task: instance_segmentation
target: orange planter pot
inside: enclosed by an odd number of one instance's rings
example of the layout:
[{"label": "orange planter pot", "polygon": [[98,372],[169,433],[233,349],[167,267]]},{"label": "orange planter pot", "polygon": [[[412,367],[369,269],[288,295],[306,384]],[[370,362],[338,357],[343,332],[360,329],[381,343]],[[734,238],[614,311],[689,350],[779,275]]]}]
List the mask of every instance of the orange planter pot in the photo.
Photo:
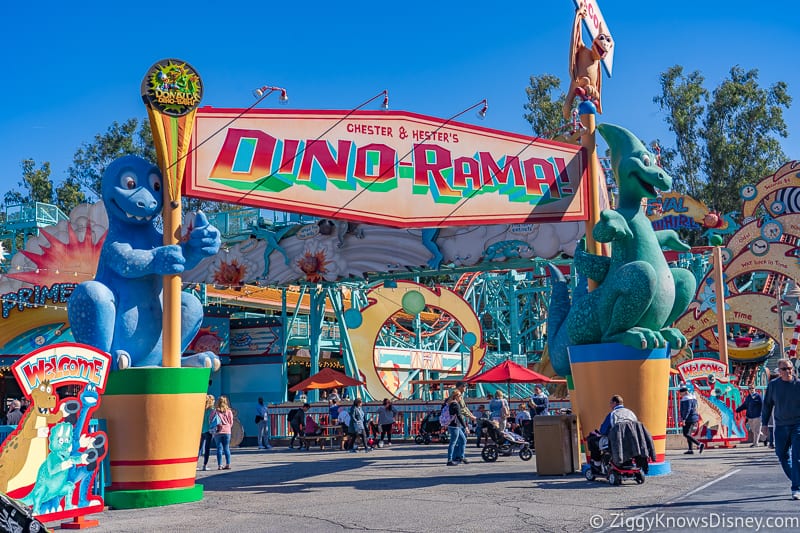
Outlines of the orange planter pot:
[{"label": "orange planter pot", "polygon": [[111,484],[106,492],[105,503],[114,508],[143,508],[202,500],[203,488],[195,483],[198,448],[210,369],[204,368],[133,368],[111,373],[103,400],[96,416],[107,421],[111,478]]},{"label": "orange planter pot", "polygon": [[669,465],[665,462],[666,432],[670,362],[670,351],[668,347],[650,350],[639,350],[615,343],[603,344],[571,346],[569,352],[572,375],[576,393],[572,400],[580,419],[581,431],[586,434],[599,427],[609,411],[609,400],[613,394],[622,395],[625,406],[634,411],[653,437],[658,464],[650,470],[650,475],[669,473]]}]

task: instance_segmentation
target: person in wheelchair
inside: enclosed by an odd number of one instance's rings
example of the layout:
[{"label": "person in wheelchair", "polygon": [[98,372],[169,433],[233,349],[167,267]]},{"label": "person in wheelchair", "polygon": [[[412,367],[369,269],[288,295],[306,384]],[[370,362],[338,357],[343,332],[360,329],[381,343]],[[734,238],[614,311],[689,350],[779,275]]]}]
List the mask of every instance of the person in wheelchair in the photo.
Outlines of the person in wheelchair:
[{"label": "person in wheelchair", "polygon": [[651,436],[632,410],[625,408],[622,397],[618,395],[613,395],[610,401],[611,409],[598,430],[592,432],[587,438],[587,444],[591,455],[592,467],[602,472],[607,471],[610,464],[623,468],[640,469],[646,474],[648,470],[648,459],[655,461],[655,450],[653,441]]}]

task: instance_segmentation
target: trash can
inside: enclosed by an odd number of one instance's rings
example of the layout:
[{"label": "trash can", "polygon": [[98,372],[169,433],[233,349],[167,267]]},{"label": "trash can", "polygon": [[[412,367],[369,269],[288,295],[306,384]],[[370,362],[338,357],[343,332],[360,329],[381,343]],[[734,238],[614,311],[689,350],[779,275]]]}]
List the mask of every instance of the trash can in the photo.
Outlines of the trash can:
[{"label": "trash can", "polygon": [[577,431],[577,419],[575,415],[556,415],[554,416],[535,416],[533,420],[537,471],[538,475],[566,475],[580,470],[579,445]]}]

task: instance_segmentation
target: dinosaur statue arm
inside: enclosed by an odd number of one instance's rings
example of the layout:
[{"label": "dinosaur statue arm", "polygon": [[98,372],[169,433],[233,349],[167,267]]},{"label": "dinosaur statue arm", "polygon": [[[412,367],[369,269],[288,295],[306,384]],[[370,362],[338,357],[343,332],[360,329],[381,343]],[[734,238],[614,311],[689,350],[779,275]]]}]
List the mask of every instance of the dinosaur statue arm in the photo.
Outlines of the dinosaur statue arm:
[{"label": "dinosaur statue arm", "polygon": [[600,214],[600,219],[593,228],[593,235],[596,241],[606,243],[627,238],[632,238],[633,234],[626,220],[621,214],[616,211],[610,210],[603,210]]},{"label": "dinosaur statue arm", "polygon": [[675,251],[687,251],[691,249],[689,245],[680,240],[680,238],[675,230],[661,230],[655,232],[659,245],[664,248]]},{"label": "dinosaur statue arm", "polygon": [[190,270],[199,264],[202,259],[214,255],[219,251],[221,244],[221,235],[219,230],[210,224],[206,216],[202,211],[198,211],[195,221],[196,227],[189,233],[189,238],[186,242],[181,244],[182,251],[186,262],[184,269]]},{"label": "dinosaur statue arm", "polygon": [[577,250],[574,259],[574,265],[577,272],[587,278],[596,281],[598,284],[603,282],[609,270],[611,261],[610,257],[596,255],[587,253],[581,250]]},{"label": "dinosaur statue arm", "polygon": [[119,275],[126,278],[137,278],[153,274],[163,275],[168,274],[178,274],[183,272],[185,260],[179,245],[162,246],[150,249],[135,249],[129,243],[122,241],[117,241],[104,248],[105,260],[105,265]]}]

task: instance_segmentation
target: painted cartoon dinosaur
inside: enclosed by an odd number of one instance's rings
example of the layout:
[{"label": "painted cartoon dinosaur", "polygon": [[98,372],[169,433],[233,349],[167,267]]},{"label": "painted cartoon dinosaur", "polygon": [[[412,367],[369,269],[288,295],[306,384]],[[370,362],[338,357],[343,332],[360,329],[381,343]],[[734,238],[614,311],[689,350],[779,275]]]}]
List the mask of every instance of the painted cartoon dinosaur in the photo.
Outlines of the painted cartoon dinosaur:
[{"label": "painted cartoon dinosaur", "polygon": [[[105,444],[106,440],[104,433],[83,434],[88,431],[89,414],[97,407],[99,400],[99,395],[94,385],[90,383],[85,386],[80,395],[80,401],[81,407],[80,414],[74,424],[72,443],[72,453],[77,454],[82,448],[96,459],[88,462],[96,464],[82,465],[76,465],[69,473],[68,479],[78,490],[78,507],[85,507],[89,505],[89,492],[91,488],[91,477],[95,473],[97,458],[101,460],[105,451],[104,447],[99,449],[96,447],[97,443]],[[96,451],[89,453],[89,448]]]},{"label": "painted cartoon dinosaur", "polygon": [[507,240],[494,243],[485,249],[484,256],[485,261],[495,261],[506,260],[511,258],[530,257],[533,255],[533,250],[526,242],[518,240]]},{"label": "painted cartoon dinosaur", "polygon": [[[71,508],[74,483],[69,480],[69,474],[75,465],[87,463],[87,453],[72,453],[73,427],[68,423],[59,423],[52,427],[49,442],[50,451],[44,463],[40,466],[34,487],[30,494],[21,500],[32,508],[33,513],[37,515],[57,511],[59,502],[64,499],[64,509]],[[54,508],[51,504],[45,505],[46,502],[56,502]]]},{"label": "painted cartoon dinosaur", "polygon": [[[216,254],[220,246],[220,232],[209,224],[203,212],[198,213],[187,239],[178,245],[163,245],[163,235],[154,222],[163,205],[163,179],[158,167],[140,157],[126,156],[112,162],[103,174],[102,195],[109,222],[109,228],[102,248],[95,278],[76,287],[68,303],[68,314],[75,340],[95,347],[111,355],[113,369],[122,369],[132,366],[160,366],[162,359],[162,276],[181,273],[194,267],[204,258]],[[180,335],[183,351],[199,330],[203,317],[203,305],[195,296],[182,291]],[[182,366],[219,367],[219,359],[211,351],[182,358]]]},{"label": "painted cartoon dinosaur", "polygon": [[[2,451],[0,451],[0,492],[8,492],[8,482],[23,470],[29,458],[29,452],[35,439],[47,437],[48,426],[60,421],[63,417],[62,411],[54,411],[58,404],[58,399],[54,391],[51,387],[49,381],[45,381],[32,390],[30,395],[31,405],[25,412],[17,430],[11,434],[3,444]],[[43,458],[38,458],[39,462]]]},{"label": "painted cartoon dinosaur", "polygon": [[575,257],[575,268],[581,276],[596,281],[598,285],[593,291],[574,294],[571,307],[567,286],[558,268],[551,267],[554,283],[548,320],[549,352],[554,369],[561,375],[571,374],[567,346],[574,345],[616,342],[639,349],[662,347],[667,343],[675,350],[686,346],[686,339],[678,329],[668,327],[687,307],[695,292],[695,279],[689,270],[668,267],[661,247],[679,251],[688,251],[689,246],[681,242],[675,230],[654,231],[642,207],[642,198],[654,198],[659,190],[669,190],[673,179],[655,164],[656,159],[634,135],[625,129],[615,125],[601,124],[597,128],[610,147],[612,167],[619,187],[619,207],[615,210],[603,210],[593,232],[595,241],[612,244],[611,257],[597,256],[578,251]]}]

